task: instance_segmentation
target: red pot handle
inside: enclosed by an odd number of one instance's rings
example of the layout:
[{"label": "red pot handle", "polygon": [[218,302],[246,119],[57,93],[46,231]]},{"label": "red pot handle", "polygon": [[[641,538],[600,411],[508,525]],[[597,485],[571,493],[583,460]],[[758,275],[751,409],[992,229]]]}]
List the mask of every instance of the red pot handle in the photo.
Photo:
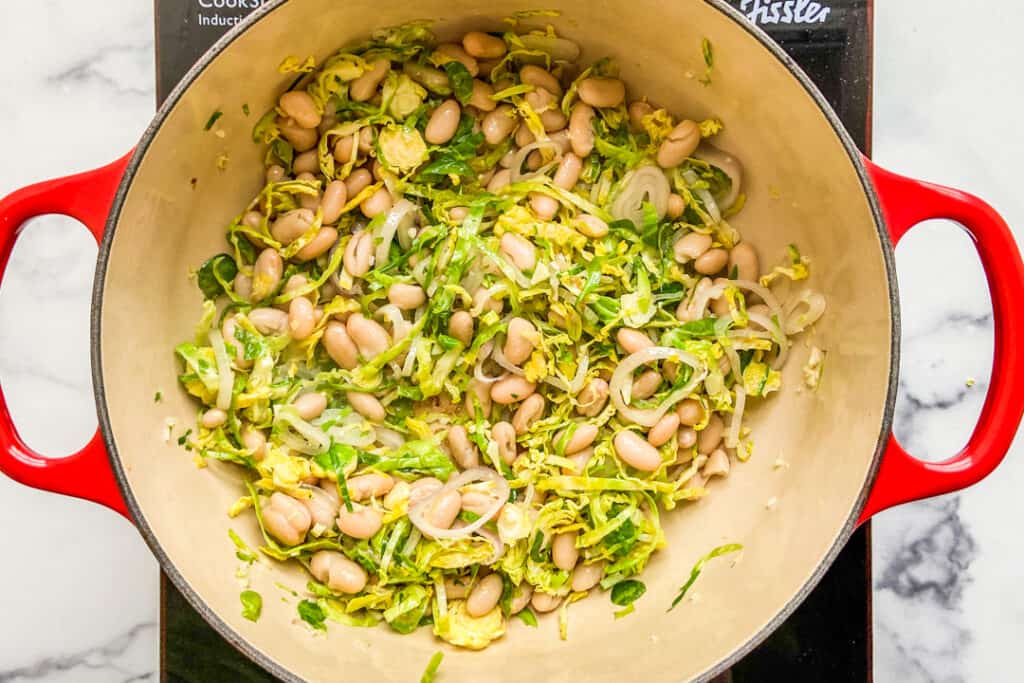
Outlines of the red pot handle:
[{"label": "red pot handle", "polygon": [[942,462],[925,462],[911,457],[890,434],[875,483],[860,517],[861,524],[877,512],[902,503],[950,492],[970,486],[988,475],[1003,459],[1013,440],[1024,411],[1024,346],[1020,341],[1024,336],[1024,307],[1019,300],[1024,288],[1024,264],[1012,234],[1006,223],[992,207],[975,196],[953,189],[901,176],[881,168],[865,158],[864,163],[874,184],[894,244],[914,225],[931,218],[945,218],[958,222],[972,238],[987,278],[993,308],[994,330],[993,370],[989,388],[978,422],[967,444],[959,453]]},{"label": "red pot handle", "polygon": [[[95,501],[113,509],[131,519],[114,475],[99,430],[86,446],[76,453],[63,458],[47,458],[35,452],[25,444],[15,428],[4,397],[0,388],[0,471],[28,486]],[[30,186],[17,191],[0,200],[0,280],[4,274],[13,247],[27,220],[43,214],[64,214],[77,219],[86,225],[97,241],[101,240],[112,203],[131,154],[102,168]]]}]

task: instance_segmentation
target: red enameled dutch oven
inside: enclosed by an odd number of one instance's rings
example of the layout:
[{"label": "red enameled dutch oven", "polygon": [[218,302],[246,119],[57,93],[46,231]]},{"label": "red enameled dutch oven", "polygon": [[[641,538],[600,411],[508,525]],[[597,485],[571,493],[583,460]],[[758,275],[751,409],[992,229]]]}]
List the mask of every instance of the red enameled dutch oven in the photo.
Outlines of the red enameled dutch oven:
[{"label": "red enameled dutch oven", "polygon": [[[540,4],[562,16],[541,18],[584,47],[583,61],[613,55],[633,95],[648,94],[670,110],[697,119],[715,114],[727,124],[717,143],[744,161],[748,202],[733,224],[766,255],[777,254],[792,241],[814,260],[810,285],[825,295],[829,307],[808,340],[828,352],[823,380],[817,391],[799,390],[807,345],[799,344],[785,372],[783,391],[752,414],[756,454],[700,503],[664,517],[669,543],[644,573],[649,592],[630,618],[615,620],[605,600],[585,600],[573,606],[569,638],[562,642],[550,621],[539,629],[515,628],[483,653],[456,652],[444,660],[444,680],[653,680],[706,678],[722,670],[764,639],[812,589],[858,524],[890,506],[967,487],[992,472],[1009,448],[1024,408],[1024,351],[1013,339],[1024,337],[1024,265],[1007,225],[991,207],[967,193],[891,174],[861,156],[809,78],[767,37],[721,0],[594,0],[549,0]],[[534,6],[520,0],[375,0],[278,0],[267,4],[213,46],[161,108],[134,152],[107,167],[26,188],[0,201],[0,265],[4,265],[27,219],[57,212],[82,220],[100,243],[92,316],[92,365],[100,430],[86,447],[70,457],[50,459],[34,452],[20,439],[0,398],[0,470],[26,485],[100,502],[133,520],[174,584],[224,637],[274,674],[286,680],[415,680],[439,644],[426,629],[405,637],[385,629],[333,628],[323,639],[292,623],[295,605],[268,598],[258,624],[241,618],[228,525],[256,545],[257,533],[252,519],[229,520],[224,512],[242,491],[236,472],[214,465],[198,473],[190,457],[159,436],[168,415],[185,425],[196,410],[177,385],[172,346],[191,335],[201,297],[186,272],[222,248],[223,228],[261,185],[261,150],[251,142],[242,104],[257,112],[268,110],[287,81],[275,68],[285,55],[324,56],[380,27],[431,17],[440,38],[454,37],[469,29],[502,30],[501,18]],[[918,461],[899,446],[890,433],[898,372],[899,319],[892,245],[916,224],[931,218],[952,218],[972,236],[987,276],[994,312],[994,373],[977,427],[961,452],[941,463]],[[697,558],[723,541],[745,546],[741,562],[720,562],[700,578],[699,595],[668,614],[663,610]],[[253,588],[276,596],[276,582],[301,590],[305,582],[298,568],[265,562],[253,569]],[[704,71],[699,48],[703,36],[713,41],[716,58],[712,85],[685,76]],[[219,108],[223,139],[203,131],[203,123]],[[222,172],[215,161],[226,152],[231,164]],[[780,457],[791,467],[772,468]]]}]

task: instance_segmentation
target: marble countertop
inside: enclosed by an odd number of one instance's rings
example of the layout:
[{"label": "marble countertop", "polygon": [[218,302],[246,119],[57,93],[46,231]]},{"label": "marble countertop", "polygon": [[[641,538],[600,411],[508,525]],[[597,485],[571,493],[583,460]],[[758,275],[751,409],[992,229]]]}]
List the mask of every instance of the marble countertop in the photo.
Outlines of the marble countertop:
[{"label": "marble countertop", "polygon": [[[1024,630],[1024,592],[1019,588],[1024,536],[1008,519],[1019,515],[1024,477],[1021,438],[995,476],[964,492],[883,512],[874,521],[874,670],[878,682],[1016,681],[1017,654]],[[0,683],[133,681],[158,678],[158,566],[129,522],[93,504],[32,491],[0,476],[0,525],[8,559],[1,566]],[[875,3],[874,157],[894,170],[960,187],[985,197],[1014,225],[1024,225],[1024,199],[1015,170],[1022,150],[1017,110],[1024,102],[1014,68],[1024,57],[1020,34],[1024,5],[988,2],[985,11],[970,12],[957,0],[905,0]],[[7,93],[0,101],[6,163],[0,166],[0,196],[33,181],[105,164],[132,146],[154,113],[152,3],[141,0],[36,0],[9,8],[0,28],[0,79]],[[71,453],[87,441],[95,427],[88,354],[89,300],[96,248],[87,232],[69,218],[49,217],[33,221],[18,243],[0,291],[0,377],[15,420],[28,443],[45,453]],[[903,361],[896,424],[897,437],[912,453],[932,461],[951,455],[964,443],[980,411],[990,373],[992,320],[985,281],[969,239],[952,225],[937,221],[914,228],[896,250],[903,316]]]}]

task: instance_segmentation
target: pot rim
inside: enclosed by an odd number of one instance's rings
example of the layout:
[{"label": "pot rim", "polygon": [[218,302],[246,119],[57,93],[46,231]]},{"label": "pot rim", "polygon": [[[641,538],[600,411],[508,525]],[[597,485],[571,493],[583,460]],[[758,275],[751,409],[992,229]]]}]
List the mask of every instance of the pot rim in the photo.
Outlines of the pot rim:
[{"label": "pot rim", "polygon": [[[191,85],[216,57],[251,27],[284,5],[290,0],[270,0],[241,21],[211,46],[187,72],[161,105],[143,134],[128,164],[113,201],[99,248],[93,286],[90,326],[92,376],[98,421],[112,469],[134,523],[164,572],[193,608],[232,646],[273,675],[285,681],[302,683],[303,679],[258,648],[225,621],[193,589],[157,539],[131,489],[112,433],[103,377],[101,326],[104,285],[112,244],[125,198],[137,171],[157,132]],[[697,677],[697,681],[706,681],[722,673],[760,644],[786,620],[816,587],[856,529],[859,517],[877,477],[883,453],[892,428],[899,373],[900,347],[900,312],[893,246],[877,195],[859,151],[833,109],[805,72],[772,38],[724,0],[702,0],[744,30],[781,62],[817,105],[843,146],[857,174],[870,208],[881,245],[889,296],[891,324],[890,369],[880,429],[867,478],[848,517],[836,534],[827,553],[804,583],[772,618],[726,656]]]}]

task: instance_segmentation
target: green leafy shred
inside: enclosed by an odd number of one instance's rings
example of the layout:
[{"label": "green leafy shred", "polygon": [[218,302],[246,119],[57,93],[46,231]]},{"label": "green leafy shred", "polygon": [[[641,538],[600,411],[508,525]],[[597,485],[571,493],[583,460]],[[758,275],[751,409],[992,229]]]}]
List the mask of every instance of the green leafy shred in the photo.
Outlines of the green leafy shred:
[{"label": "green leafy shred", "polygon": [[219,110],[215,110],[208,119],[204,126],[204,131],[208,131],[211,130],[215,123],[223,116],[223,112]]},{"label": "green leafy shred", "polygon": [[431,658],[420,680],[420,683],[433,683],[438,670],[442,662],[444,656],[443,652],[437,651]]},{"label": "green leafy shred", "polygon": [[242,616],[247,619],[254,622],[258,621],[262,610],[262,598],[260,594],[251,590],[245,590],[240,593],[240,599],[242,606]]},{"label": "green leafy shred", "polygon": [[737,552],[743,549],[742,544],[727,544],[715,548],[703,557],[699,559],[692,569],[689,578],[680,588],[667,611],[673,610],[685,596],[688,591],[698,578],[704,566],[708,561],[726,554]]},{"label": "green leafy shred", "polygon": [[325,623],[326,615],[324,611],[317,602],[307,600],[303,600],[297,604],[297,610],[300,618],[315,630],[325,631],[326,627]]}]

